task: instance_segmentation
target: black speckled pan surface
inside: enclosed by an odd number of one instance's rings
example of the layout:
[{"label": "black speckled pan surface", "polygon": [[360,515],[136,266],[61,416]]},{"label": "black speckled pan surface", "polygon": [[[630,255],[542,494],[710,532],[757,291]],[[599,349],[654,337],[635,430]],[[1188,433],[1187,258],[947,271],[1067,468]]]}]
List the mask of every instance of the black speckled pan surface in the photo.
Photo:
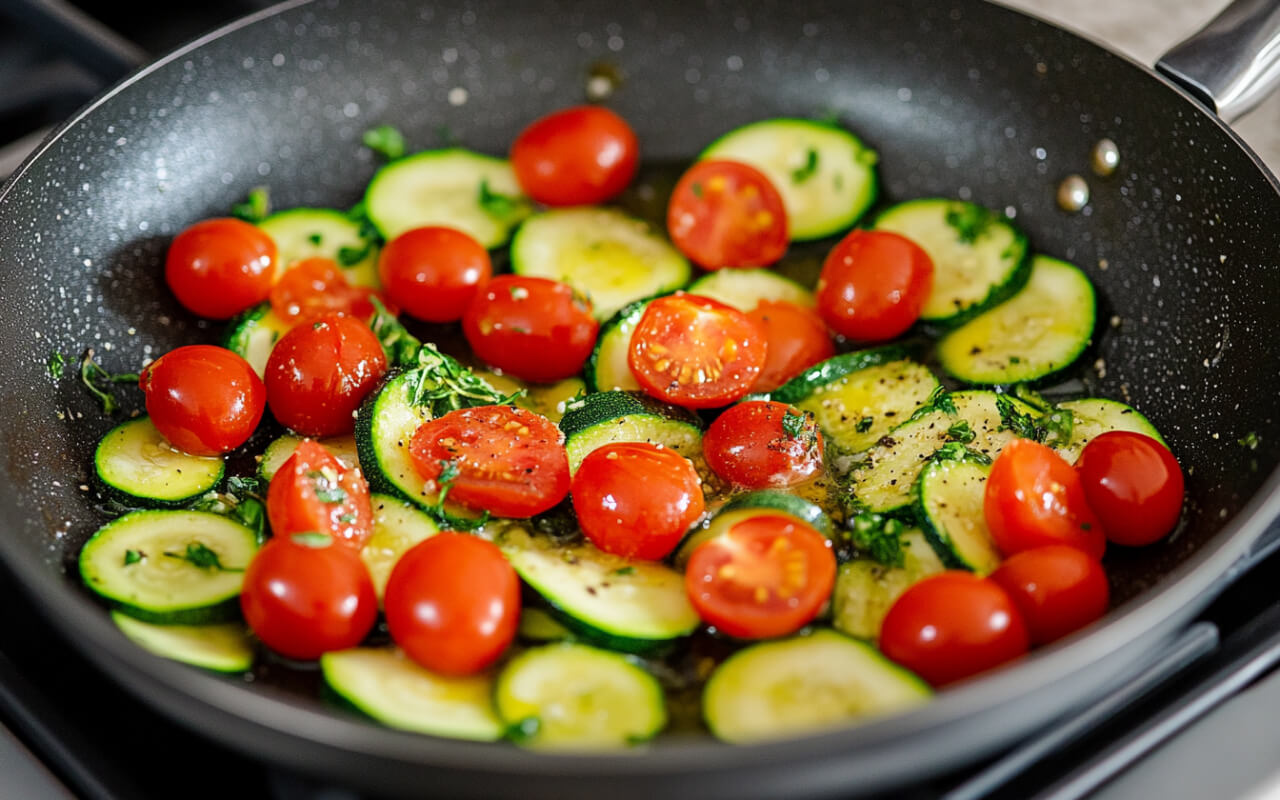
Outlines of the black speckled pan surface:
[{"label": "black speckled pan surface", "polygon": [[[1275,181],[1222,124],[1147,70],[1046,24],[976,0],[932,2],[731,3],[677,0],[644,3],[350,2],[288,6],[199,43],[130,79],[64,129],[0,194],[0,314],[3,481],[0,485],[0,553],[65,632],[127,687],[191,726],[248,752],[364,788],[406,795],[563,797],[605,791],[612,797],[756,797],[852,794],[916,779],[996,748],[1098,692],[1200,607],[1277,511],[1280,357],[1280,198]],[[682,160],[732,126],[770,116],[837,114],[880,152],[884,196],[956,195],[1013,213],[1038,250],[1080,263],[1105,298],[1094,355],[1105,362],[1105,377],[1091,371],[1090,389],[1131,399],[1162,429],[1189,473],[1187,525],[1172,541],[1139,553],[1112,554],[1117,593],[1126,598],[1108,620],[1077,641],[1039,652],[1019,666],[951,691],[915,713],[810,739],[744,749],[673,736],[642,753],[595,758],[541,756],[501,745],[481,746],[401,734],[331,711],[318,700],[271,685],[224,680],[148,656],[122,639],[66,569],[99,520],[83,485],[94,442],[109,425],[72,379],[52,380],[45,363],[55,350],[72,356],[93,345],[108,366],[123,369],[193,338],[211,340],[220,330],[185,316],[164,289],[159,266],[169,237],[198,218],[222,214],[254,185],[270,184],[276,205],[351,205],[376,166],[358,138],[372,123],[395,123],[419,146],[435,145],[444,129],[475,149],[502,153],[519,127],[549,109],[581,101],[587,71],[603,61],[625,76],[609,104],[637,126],[647,159]],[[1066,216],[1054,203],[1057,181],[1074,171],[1088,175],[1094,199],[1084,215]],[[1088,173],[1090,149],[1104,135],[1118,143],[1123,161],[1114,177]],[[1261,440],[1255,452],[1237,444],[1250,431]]]}]

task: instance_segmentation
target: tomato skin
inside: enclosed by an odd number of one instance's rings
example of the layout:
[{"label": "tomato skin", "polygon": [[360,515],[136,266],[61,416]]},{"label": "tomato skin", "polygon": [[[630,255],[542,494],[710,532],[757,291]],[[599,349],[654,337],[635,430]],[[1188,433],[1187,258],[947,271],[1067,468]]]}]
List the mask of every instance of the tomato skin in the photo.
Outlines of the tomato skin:
[{"label": "tomato skin", "polygon": [[687,595],[702,619],[727,635],[747,639],[775,637],[794,633],[814,618],[829,598],[836,575],[836,561],[827,539],[806,524],[793,519],[772,515],[764,515],[741,521],[718,536],[699,545],[690,556],[685,577]]},{"label": "tomato skin", "polygon": [[379,340],[363,322],[347,315],[328,313],[292,328],[277,342],[270,353],[264,375],[268,403],[277,420],[294,431],[309,436],[328,436],[350,433],[354,428],[354,411],[387,371],[387,361]]},{"label": "tomato skin", "polygon": [[534,412],[509,406],[481,406],[450,412],[419,427],[408,445],[417,473],[428,482],[438,482],[448,462],[456,466],[457,476],[448,481],[448,499],[478,510],[487,510],[499,517],[526,518],[550,509],[564,498],[570,487],[569,467],[561,432],[555,424]]},{"label": "tomato skin", "polygon": [[346,468],[320,444],[308,439],[301,442],[272,478],[267,491],[267,511],[271,528],[275,536],[285,536],[297,533],[318,532],[331,536],[335,541],[360,549],[372,534],[374,523],[369,487],[358,467]]},{"label": "tomato skin", "polygon": [[824,324],[814,311],[789,302],[763,300],[747,315],[764,333],[767,343],[766,361],[751,392],[767,392],[775,390],[811,366],[834,356],[836,350]]},{"label": "tomato skin", "polygon": [[453,322],[460,319],[479,291],[493,274],[489,253],[478,241],[461,231],[449,227],[429,226],[407,231],[388,242],[379,256],[379,274],[384,290],[390,299],[412,317],[429,322]]},{"label": "tomato skin", "polygon": [[668,205],[667,224],[672,242],[691,260],[707,269],[766,266],[779,260],[785,253],[788,242],[787,219],[781,195],[765,175],[749,165],[731,161],[706,160],[695,163],[680,179],[673,191]]},{"label": "tomato skin", "polygon": [[990,580],[1001,586],[1019,609],[1033,644],[1046,644],[1063,637],[1099,619],[1106,613],[1109,602],[1109,586],[1105,572],[1100,563],[1077,549],[1063,545],[1051,545],[1020,552],[1006,560],[989,576]]},{"label": "tomato skin", "polygon": [[168,352],[142,370],[139,381],[152,422],[169,443],[186,453],[203,456],[219,455],[239,447],[252,435],[262,416],[266,401],[266,393],[263,383],[245,360],[230,350],[210,345],[187,345]]},{"label": "tomato skin", "polygon": [[999,585],[968,572],[946,571],[929,577],[913,585],[896,600],[882,623],[879,646],[886,656],[914,672],[933,686],[947,685],[1021,657],[1030,649],[1027,628],[1014,602]]},{"label": "tomato skin", "polygon": [[695,295],[679,292],[650,301],[634,330],[628,354],[628,365],[639,383],[649,394],[671,403],[689,408],[711,408],[725,405],[743,396],[757,380],[767,358],[767,343],[762,331],[742,312],[716,300]]},{"label": "tomato skin", "polygon": [[[797,412],[786,404],[770,401],[749,401],[732,406],[719,416],[706,431],[703,440],[703,453],[708,464],[721,478],[749,489],[778,488],[794,485],[818,475],[823,470],[823,439],[812,414]],[[798,435],[793,435],[784,428],[784,419],[792,417],[791,425],[798,426]]]},{"label": "tomato skin", "polygon": [[1028,439],[1015,439],[1006,445],[992,467],[986,483],[984,498],[984,514],[995,543],[1006,557],[1028,549],[1054,544],[1064,544],[1078,548],[1095,560],[1101,560],[1107,543],[1104,529],[1087,502],[1082,484],[1075,470],[1051,448]]},{"label": "tomato skin", "polygon": [[587,454],[573,477],[571,496],[584,535],[601,550],[626,557],[653,560],[661,559],[672,551],[686,532],[704,513],[704,500],[698,474],[690,461],[672,450],[638,442],[623,442],[603,446]]},{"label": "tomato skin", "polygon": [[827,256],[816,289],[817,306],[822,318],[831,329],[848,338],[861,341],[881,341],[894,338],[905,332],[917,320],[933,287],[934,267],[929,255],[911,240],[891,232],[855,230],[838,243]]},{"label": "tomato skin", "polygon": [[476,355],[484,362],[522,379],[550,383],[578,373],[594,347],[599,325],[591,314],[591,302],[578,295],[566,284],[543,278],[508,275],[493,278],[477,295],[462,318],[464,335]]},{"label": "tomato skin", "polygon": [[270,290],[269,297],[273,313],[285,320],[299,322],[328,313],[345,313],[363,320],[369,319],[375,310],[370,298],[376,294],[371,288],[350,286],[336,261],[324,258],[310,258],[292,264]]},{"label": "tomato skin", "polygon": [[294,536],[275,536],[260,549],[246,570],[240,605],[246,622],[262,642],[278,653],[298,660],[314,660],[325,653],[358,646],[377,620],[378,604],[373,582],[364,563],[355,549],[339,545],[322,536],[302,534]]},{"label": "tomato skin", "polygon": [[518,182],[530,198],[549,206],[569,206],[601,203],[620,193],[630,183],[638,168],[639,146],[636,134],[627,122],[615,113],[603,107],[586,105],[562,109],[536,120],[517,137],[511,148],[510,157]]},{"label": "tomato skin", "polygon": [[495,544],[465,534],[442,532],[417,544],[403,555],[391,572],[383,601],[390,635],[411,659],[428,669],[444,675],[459,676],[477,673],[495,662],[515,638],[521,609],[520,584],[517,575]]},{"label": "tomato skin", "polygon": [[1101,434],[1086,445],[1076,465],[1089,504],[1100,520],[1109,541],[1126,546],[1144,546],[1159,540],[1173,530],[1181,514],[1184,491],[1184,480],[1180,466],[1171,452],[1156,440],[1140,433],[1114,431]]},{"label": "tomato skin", "polygon": [[171,244],[166,257],[165,276],[168,285],[183,306],[199,316],[215,319],[227,319],[265,300],[276,277],[277,248],[273,239],[254,225],[234,218],[216,218],[198,222],[178,234]]}]

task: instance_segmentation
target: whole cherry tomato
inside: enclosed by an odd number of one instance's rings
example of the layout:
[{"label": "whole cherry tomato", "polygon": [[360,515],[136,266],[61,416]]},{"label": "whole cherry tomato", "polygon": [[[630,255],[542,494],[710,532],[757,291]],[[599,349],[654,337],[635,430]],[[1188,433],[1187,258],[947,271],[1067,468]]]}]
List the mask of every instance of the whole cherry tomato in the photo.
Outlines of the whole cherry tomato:
[{"label": "whole cherry tomato", "polygon": [[227,319],[265,300],[276,277],[277,248],[273,239],[254,225],[232,218],[217,218],[196,223],[178,234],[170,245],[165,264],[165,280],[181,304],[196,315],[216,319]]},{"label": "whole cherry tomato", "polygon": [[171,445],[191,455],[213,456],[227,452],[244,443],[255,430],[263,414],[266,398],[263,383],[244,359],[230,350],[210,345],[187,345],[166,353],[143,369],[139,383],[145,395],[146,408],[154,425]]},{"label": "whole cherry tomato", "polygon": [[600,106],[577,106],[556,111],[533,122],[516,139],[511,148],[511,163],[521,187],[532,199],[549,206],[587,205],[601,203],[620,193],[630,182],[638,168],[639,145],[634,131],[620,116]]},{"label": "whole cherry tomato", "polygon": [[788,240],[786,213],[781,196],[768,178],[754,167],[738,162],[709,160],[696,162],[681,178],[672,193],[668,206],[667,225],[672,241],[687,257],[706,268],[766,266],[779,260],[786,251]]},{"label": "whole cherry tomato", "polygon": [[722,478],[740,486],[753,489],[790,486],[819,475],[823,467],[823,440],[813,415],[796,411],[786,404],[769,401],[750,401],[731,406],[711,424],[703,438],[703,452],[708,465]]},{"label": "whole cherry tomato", "polygon": [[1077,472],[1051,448],[1027,439],[1015,439],[1006,445],[992,466],[984,492],[984,514],[995,544],[1006,557],[1025,550],[1052,544],[1062,544],[1076,547],[1098,561],[1105,551],[1106,539],[1103,528],[1088,503]]},{"label": "whole cherry tomato", "polygon": [[590,301],[578,295],[566,284],[544,278],[503,275],[495,278],[476,296],[463,317],[463,331],[475,354],[486,363],[525,380],[547,382],[560,380],[578,373],[594,347],[599,323],[593,318]]},{"label": "whole cherry tomato", "polygon": [[301,442],[272,478],[267,492],[267,512],[272,531],[277,536],[306,532],[320,532],[331,536],[339,542],[360,549],[372,534],[374,522],[369,488],[358,467],[347,468],[321,445],[310,439]]},{"label": "whole cherry tomato", "polygon": [[928,254],[911,240],[891,232],[855,230],[838,243],[825,260],[816,289],[817,308],[828,327],[842,335],[858,341],[881,341],[894,338],[905,332],[918,318],[933,287],[934,266]]},{"label": "whole cherry tomato", "polygon": [[747,316],[764,332],[767,344],[767,352],[765,364],[751,392],[772,392],[811,366],[836,355],[835,347],[822,321],[814,311],[785,301],[762,300]]},{"label": "whole cherry tomato", "polygon": [[1063,545],[1050,545],[1020,552],[1006,560],[988,577],[1003,588],[1018,607],[1026,624],[1033,644],[1045,644],[1063,637],[1101,618],[1106,612],[1109,602],[1109,587],[1105,571],[1099,562],[1075,548]]},{"label": "whole cherry tomato", "polygon": [[1108,540],[1121,545],[1140,546],[1151,544],[1171,532],[1178,521],[1183,504],[1184,480],[1179,464],[1168,448],[1149,436],[1133,432],[1114,431],[1101,434],[1086,445],[1076,465],[1088,504],[1100,520]]},{"label": "whole cherry tomato", "polygon": [[384,290],[392,301],[412,317],[431,322],[452,322],[460,319],[481,288],[491,278],[492,268],[488,251],[476,240],[462,231],[446,227],[422,227],[407,231],[388,242],[379,256],[379,274]]}]

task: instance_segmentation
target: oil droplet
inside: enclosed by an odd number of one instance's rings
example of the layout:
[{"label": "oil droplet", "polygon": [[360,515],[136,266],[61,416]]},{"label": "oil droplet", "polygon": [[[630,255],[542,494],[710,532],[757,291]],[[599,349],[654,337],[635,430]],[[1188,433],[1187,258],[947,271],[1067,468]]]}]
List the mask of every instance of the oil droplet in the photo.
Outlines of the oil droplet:
[{"label": "oil droplet", "polygon": [[1065,211],[1072,213],[1076,213],[1082,210],[1089,202],[1089,187],[1083,177],[1074,174],[1066,177],[1058,187],[1057,196],[1058,205]]},{"label": "oil droplet", "polygon": [[1105,177],[1111,175],[1117,169],[1120,159],[1120,153],[1118,147],[1114,141],[1108,138],[1103,138],[1095,144],[1091,157],[1091,165],[1095,174]]},{"label": "oil droplet", "polygon": [[599,102],[607,99],[613,94],[621,83],[623,77],[621,71],[614,65],[604,62],[598,62],[589,67],[585,89],[585,94],[588,102]]}]

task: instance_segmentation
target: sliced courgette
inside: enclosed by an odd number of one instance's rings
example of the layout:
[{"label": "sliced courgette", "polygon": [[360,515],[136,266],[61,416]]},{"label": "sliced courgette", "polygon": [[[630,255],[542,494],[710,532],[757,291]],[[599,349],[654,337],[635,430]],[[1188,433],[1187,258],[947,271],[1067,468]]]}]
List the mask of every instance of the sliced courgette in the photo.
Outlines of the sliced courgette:
[{"label": "sliced courgette", "polygon": [[572,632],[557,620],[555,616],[546,610],[538,607],[523,607],[521,613],[517,633],[518,637],[524,641],[540,643],[563,640],[572,638]]},{"label": "sliced courgette", "polygon": [[921,579],[943,571],[945,567],[926,539],[922,531],[913,528],[903,532],[901,538],[903,557],[902,567],[888,566],[869,559],[855,559],[839,566],[832,596],[832,625],[838,630],[851,636],[869,641],[878,639],[882,622],[892,605],[905,590]]},{"label": "sliced courgette", "polygon": [[646,298],[629,304],[618,311],[600,327],[595,347],[584,366],[584,373],[588,389],[593,392],[614,390],[639,392],[643,389],[630,370],[628,356],[633,331],[643,315],[646,308],[653,298]]},{"label": "sliced courgette", "polygon": [[1140,413],[1126,404],[1103,398],[1085,398],[1059,403],[1058,408],[1070,411],[1073,417],[1072,435],[1068,445],[1057,448],[1059,453],[1070,463],[1074,463],[1090,440],[1105,432],[1114,431],[1126,431],[1140,433],[1151,437],[1163,444],[1167,444],[1154,425]]},{"label": "sliced courgette", "polygon": [[371,535],[364,545],[360,554],[370,574],[380,604],[384,595],[387,582],[395,565],[403,554],[417,544],[440,531],[434,519],[406,501],[396,497],[376,493],[371,496],[371,503],[374,515],[374,527]]},{"label": "sliced courgette", "polygon": [[1002,557],[987,526],[984,510],[984,493],[990,468],[985,458],[979,459],[967,455],[958,459],[933,460],[922,469],[918,485],[917,516],[930,545],[946,567],[968,570],[984,576],[999,566]]},{"label": "sliced courgette", "polygon": [[123,423],[109,431],[100,442],[95,452],[94,462],[97,479],[114,499],[128,506],[169,507],[179,506],[215,488],[223,478],[226,467],[222,458],[194,456],[179,451],[167,442],[148,417],[142,416]]},{"label": "sliced courgette", "polygon": [[332,209],[316,208],[296,208],[272,214],[257,224],[272,237],[277,246],[279,268],[282,273],[296,262],[311,258],[328,258],[339,265],[348,283],[355,286],[376,287],[380,285],[378,271],[378,247],[367,236],[361,222],[353,219],[346,213]]},{"label": "sliced courgette", "polygon": [[[264,452],[258,466],[258,475],[263,480],[269,482],[281,466],[291,457],[303,438],[292,434],[284,434],[271,442]],[[354,435],[347,434],[315,440],[347,468],[359,465],[357,449]]]},{"label": "sliced courgette", "polygon": [[371,491],[405,498],[422,507],[433,506],[437,498],[437,491],[428,490],[425,480],[418,473],[409,452],[409,445],[418,427],[432,419],[430,406],[412,403],[417,383],[421,378],[418,370],[409,370],[391,378],[365,400],[357,411],[355,436],[361,469],[370,486]]},{"label": "sliced courgette", "polygon": [[259,377],[263,377],[270,352],[276,343],[293,325],[274,313],[269,303],[264,303],[247,310],[236,317],[229,324],[222,344],[245,359],[251,366]]},{"label": "sliced courgette", "polygon": [[699,545],[729,530],[735,525],[745,520],[765,516],[777,516],[797,520],[830,537],[833,531],[832,519],[817,505],[797,495],[774,491],[762,490],[737,495],[724,504],[716,513],[688,533],[677,548],[673,563],[680,569],[684,568],[693,552]]},{"label": "sliced courgette", "polygon": [[129,639],[155,655],[213,671],[228,673],[245,672],[252,667],[254,659],[253,645],[244,625],[238,622],[201,625],[160,625],[142,621],[114,609],[111,613],[112,620]]},{"label": "sliced courgette", "polygon": [[664,446],[697,463],[701,456],[701,425],[697,416],[686,410],[671,406],[639,393],[610,391],[590,394],[572,403],[559,423],[566,438],[565,444],[571,471],[575,472],[585,457],[598,447],[617,442],[647,442]]},{"label": "sliced courgette", "polygon": [[812,308],[815,302],[813,293],[796,282],[769,269],[764,268],[742,269],[727,268],[710,272],[694,281],[687,289],[688,293],[714,299],[745,312],[750,312],[763,300],[789,302],[799,306]]}]

